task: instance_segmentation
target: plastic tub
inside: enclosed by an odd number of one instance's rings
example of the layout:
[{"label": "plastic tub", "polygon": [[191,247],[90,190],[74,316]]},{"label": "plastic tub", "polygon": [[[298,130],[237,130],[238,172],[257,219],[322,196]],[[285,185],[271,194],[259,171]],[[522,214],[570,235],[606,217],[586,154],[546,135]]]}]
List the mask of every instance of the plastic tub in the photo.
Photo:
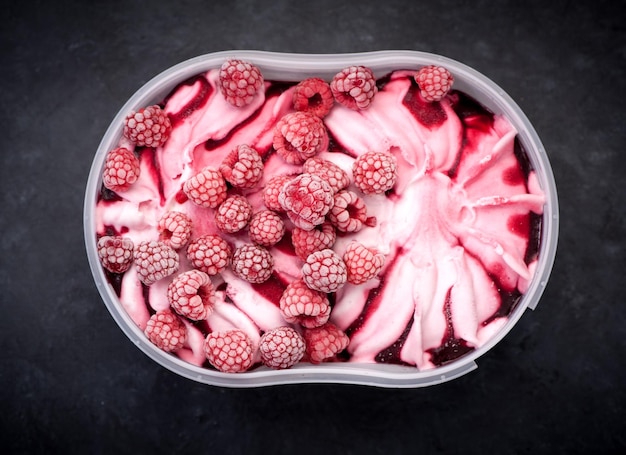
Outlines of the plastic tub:
[{"label": "plastic tub", "polygon": [[[358,384],[383,387],[421,387],[444,382],[461,376],[477,368],[476,359],[486,353],[510,331],[526,310],[535,308],[546,286],[555,258],[558,235],[558,203],[555,183],[548,157],[538,136],[528,119],[514,101],[498,86],[482,74],[456,61],[437,55],[413,51],[383,51],[364,53],[324,55],[287,54],[256,51],[230,51],[213,53],[188,60],[165,71],[148,82],[132,96],[115,117],[100,143],[94,159],[87,184],[84,208],[84,229],[87,254],[96,285],[109,311],[124,333],[148,356],[163,366],[184,377],[207,384],[230,387],[254,387],[298,383],[335,383]],[[420,371],[413,367],[376,364],[331,363],[319,365],[299,364],[290,369],[277,371],[264,368],[238,374],[229,374],[195,366],[161,350],[151,343],[123,309],[113,289],[106,278],[96,253],[95,204],[101,185],[101,174],[106,155],[117,143],[122,133],[123,120],[128,112],[160,101],[179,83],[194,75],[220,66],[225,59],[234,57],[252,62],[259,66],[265,78],[271,80],[298,81],[310,76],[317,76],[328,80],[344,67],[351,65],[365,65],[372,69],[376,77],[381,77],[392,70],[417,68],[430,64],[439,64],[449,69],[455,77],[455,88],[472,96],[493,112],[504,114],[518,131],[520,140],[528,155],[546,199],[543,216],[539,260],[528,289],[510,316],[505,326],[481,347],[443,366],[428,370]]]}]

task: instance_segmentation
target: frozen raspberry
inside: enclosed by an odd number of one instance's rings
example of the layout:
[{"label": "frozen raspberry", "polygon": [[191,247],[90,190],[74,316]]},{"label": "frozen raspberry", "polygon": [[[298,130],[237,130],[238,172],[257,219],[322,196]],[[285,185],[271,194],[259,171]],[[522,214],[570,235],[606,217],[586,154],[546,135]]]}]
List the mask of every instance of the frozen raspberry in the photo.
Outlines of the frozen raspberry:
[{"label": "frozen raspberry", "polygon": [[98,240],[97,245],[98,255],[104,268],[114,273],[123,273],[129,268],[133,260],[133,250],[134,246],[132,240],[119,236],[103,236]]},{"label": "frozen raspberry", "polygon": [[367,217],[367,209],[362,198],[352,191],[343,190],[334,195],[334,203],[333,207],[328,213],[327,218],[339,231],[352,233],[360,231],[364,225],[371,226],[375,226],[376,222],[376,217]]},{"label": "frozen raspberry", "polygon": [[444,67],[434,65],[430,65],[422,68],[415,74],[414,78],[420,88],[420,94],[426,101],[430,102],[439,101],[445,97],[453,85],[454,79],[450,72]]},{"label": "frozen raspberry", "polygon": [[371,69],[361,66],[350,66],[336,74],[330,84],[331,89],[336,101],[345,106],[353,110],[366,109],[372,101],[374,96],[377,92],[376,80]]},{"label": "frozen raspberry", "polygon": [[303,165],[303,173],[308,173],[318,175],[328,182],[331,188],[335,193],[347,187],[350,182],[348,174],[335,164],[333,162],[316,157],[307,160]]},{"label": "frozen raspberry", "polygon": [[185,213],[174,211],[170,211],[163,215],[158,222],[159,240],[170,246],[174,249],[179,249],[186,245],[189,240],[191,235],[192,223],[191,219]]},{"label": "frozen raspberry", "polygon": [[295,110],[310,113],[320,118],[325,117],[330,111],[334,103],[334,99],[329,84],[320,78],[308,78],[296,85],[293,94],[293,105]]},{"label": "frozen raspberry", "polygon": [[250,63],[236,59],[230,59],[223,63],[219,72],[219,85],[222,93],[227,101],[234,106],[241,107],[250,104],[263,84],[264,80],[261,72],[258,67]]},{"label": "frozen raspberry", "polygon": [[389,190],[394,186],[397,176],[396,170],[397,166],[396,158],[390,154],[371,151],[359,156],[353,164],[352,172],[355,185],[365,194],[380,194]]},{"label": "frozen raspberry", "polygon": [[177,313],[194,321],[203,320],[212,312],[215,299],[215,291],[212,282],[207,274],[198,270],[192,270],[179,274],[169,285],[167,291],[167,297],[170,304]]},{"label": "frozen raspberry", "polygon": [[373,248],[368,248],[356,241],[349,244],[343,256],[343,260],[346,265],[347,271],[347,282],[354,284],[361,284],[375,277],[381,270],[385,262],[385,256]]},{"label": "frozen raspberry", "polygon": [[228,154],[222,163],[219,169],[226,181],[237,188],[253,188],[262,178],[264,166],[261,157],[257,151],[248,145],[243,144],[238,146]]},{"label": "frozen raspberry", "polygon": [[264,187],[262,195],[265,206],[269,209],[275,211],[280,212],[284,211],[278,200],[278,197],[284,185],[295,177],[291,175],[278,175],[271,178]]},{"label": "frozen raspberry", "polygon": [[227,242],[219,236],[209,234],[198,238],[191,242],[187,249],[187,257],[193,266],[211,276],[216,275],[221,272],[229,265],[232,252],[231,248]]},{"label": "frozen raspberry", "polygon": [[299,175],[283,186],[278,198],[279,203],[286,212],[291,221],[299,228],[309,230],[320,224],[324,221],[325,216],[332,207],[333,201],[333,192],[329,184],[323,179],[317,175],[304,173]]},{"label": "frozen raspberry", "polygon": [[323,293],[309,288],[302,279],[297,279],[290,283],[283,292],[280,301],[280,309],[283,316],[288,323],[296,323],[309,328],[321,326],[327,322],[330,316],[331,308],[327,296]]},{"label": "frozen raspberry", "polygon": [[128,114],[125,120],[123,135],[127,138],[139,146],[154,147],[160,147],[166,142],[170,135],[171,131],[171,123],[169,118],[165,112],[157,105],[153,105],[148,107],[140,109],[139,111]]},{"label": "frozen raspberry", "polygon": [[306,353],[310,362],[316,364],[330,360],[347,347],[349,343],[349,339],[347,335],[332,323],[329,322],[320,327],[307,329],[304,330],[304,337],[306,345]]},{"label": "frozen raspberry", "polygon": [[297,331],[290,327],[286,326],[276,328],[264,333],[259,342],[259,347],[262,363],[267,366],[274,369],[284,369],[289,368],[296,364],[303,356],[305,352],[305,343],[303,338]]},{"label": "frozen raspberry", "polygon": [[220,371],[228,373],[237,373],[245,371],[249,369],[253,362],[254,347],[250,338],[242,331],[238,329],[235,329],[222,332],[212,332],[206,337],[203,348],[206,357],[211,365]]},{"label": "frozen raspberry", "polygon": [[226,233],[234,233],[239,231],[245,227],[248,223],[252,214],[252,206],[245,197],[238,195],[229,196],[222,204],[220,204],[215,214],[215,219],[217,227],[222,231]]},{"label": "frozen raspberry", "polygon": [[304,112],[293,112],[286,115],[279,120],[274,129],[273,146],[277,153],[289,164],[301,164],[309,158],[314,156],[328,147],[328,134],[322,120],[314,115]]},{"label": "frozen raspberry", "polygon": [[122,192],[127,190],[138,178],[140,174],[140,165],[139,161],[133,152],[123,147],[119,147],[109,152],[106,159],[102,178],[104,186],[108,189],[117,192]]},{"label": "frozen raspberry", "polygon": [[179,267],[179,257],[175,250],[163,242],[157,241],[143,241],[138,244],[134,251],[134,263],[137,269],[140,281],[148,286],[176,272]]},{"label": "frozen raspberry", "polygon": [[346,266],[340,256],[331,249],[326,249],[310,254],[307,258],[302,268],[303,281],[312,289],[322,292],[329,293],[335,292],[343,286],[347,279],[347,271]]},{"label": "frozen raspberry", "polygon": [[215,208],[225,200],[227,196],[227,188],[223,177],[220,172],[207,166],[197,174],[187,180],[183,186],[183,191],[191,201],[200,206],[207,208]]},{"label": "frozen raspberry", "polygon": [[296,254],[300,259],[305,260],[311,253],[331,248],[335,242],[336,238],[336,233],[334,228],[329,222],[325,222],[311,230],[306,230],[295,227],[292,231],[292,242]]},{"label": "frozen raspberry", "polygon": [[276,244],[281,240],[285,232],[284,224],[282,218],[275,213],[269,210],[263,210],[252,216],[248,225],[248,232],[250,240],[256,244],[268,247]]},{"label": "frozen raspberry", "polygon": [[171,310],[167,309],[153,314],[148,321],[144,333],[152,343],[164,351],[168,352],[172,352],[182,348],[187,338],[187,333],[184,323]]},{"label": "frozen raspberry", "polygon": [[273,271],[274,262],[270,253],[264,248],[258,245],[246,244],[236,249],[233,254],[231,264],[233,272],[239,277],[251,283],[261,283],[269,279]]}]

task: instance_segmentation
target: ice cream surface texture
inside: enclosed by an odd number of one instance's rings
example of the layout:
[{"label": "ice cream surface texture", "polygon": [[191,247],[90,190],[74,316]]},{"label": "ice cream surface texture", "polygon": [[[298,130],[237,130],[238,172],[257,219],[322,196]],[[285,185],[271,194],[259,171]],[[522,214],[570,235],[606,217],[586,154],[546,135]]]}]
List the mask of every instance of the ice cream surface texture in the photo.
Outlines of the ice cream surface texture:
[{"label": "ice cream surface texture", "polygon": [[[334,81],[313,82],[308,107],[327,106],[327,112],[301,115],[302,88],[298,83],[262,79],[256,72],[248,78],[250,90],[237,106],[225,94],[223,68],[210,69],[177,85],[158,105],[167,118],[169,135],[161,145],[141,146],[124,135],[117,146],[131,151],[137,161],[137,180],[116,192],[102,186],[95,213],[98,239],[132,240],[134,259],[125,271],[105,271],[125,311],[152,342],[159,329],[169,353],[200,367],[236,372],[265,368],[287,368],[298,362],[392,363],[425,370],[444,365],[482,346],[500,331],[532,280],[537,262],[545,197],[512,124],[504,116],[494,114],[463,92],[446,86],[442,97],[429,98],[415,76],[418,68],[393,71],[376,79],[361,66],[339,82],[349,84],[353,73],[361,88],[342,89],[360,102],[361,107],[338,101]],[[145,281],[137,249],[140,244],[150,254],[149,242],[159,242],[158,279]],[[219,244],[226,247],[213,249],[223,255],[222,267],[200,270],[197,251]],[[198,203],[212,177],[224,184],[209,194],[214,203]],[[302,131],[309,135],[301,149],[297,141]],[[268,346],[281,351],[278,362]],[[303,237],[312,250],[302,252]],[[236,368],[224,361],[231,354]],[[319,349],[330,344],[326,355]]]}]

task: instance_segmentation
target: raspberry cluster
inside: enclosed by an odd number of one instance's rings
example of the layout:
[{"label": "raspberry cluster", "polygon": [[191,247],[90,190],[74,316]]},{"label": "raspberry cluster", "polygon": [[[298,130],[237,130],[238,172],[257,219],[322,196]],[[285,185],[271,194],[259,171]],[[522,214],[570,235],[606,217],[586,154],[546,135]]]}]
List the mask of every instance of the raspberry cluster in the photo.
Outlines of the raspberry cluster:
[{"label": "raspberry cluster", "polygon": [[[330,83],[318,78],[303,79],[292,91],[293,110],[277,120],[273,130],[272,150],[291,167],[299,166],[300,171],[288,174],[265,175],[264,158],[254,147],[244,143],[238,145],[219,163],[205,167],[184,181],[176,198],[177,209],[165,211],[156,222],[154,238],[134,242],[122,234],[101,236],[98,240],[98,255],[104,268],[111,273],[124,274],[133,266],[143,287],[149,287],[161,280],[165,281],[169,309],[154,313],[144,329],[147,338],[165,352],[176,352],[187,343],[187,326],[209,318],[213,311],[223,280],[219,275],[229,268],[235,277],[256,286],[264,283],[274,275],[274,250],[289,241],[301,265],[300,275],[286,285],[278,303],[286,325],[253,335],[238,327],[206,333],[203,349],[208,363],[221,372],[236,373],[247,371],[257,362],[274,369],[289,368],[302,360],[317,363],[334,360],[349,344],[349,337],[330,321],[334,294],[347,285],[358,286],[377,277],[384,268],[385,255],[373,247],[354,241],[341,248],[334,247],[337,236],[354,234],[377,225],[376,217],[369,215],[366,199],[385,196],[394,187],[397,177],[397,163],[394,155],[386,151],[363,151],[352,162],[351,167],[326,159],[330,140],[323,121],[336,105],[357,110],[366,109],[374,101],[377,89],[373,71],[361,66],[351,66],[337,73]],[[231,58],[219,70],[219,90],[232,109],[242,109],[263,93],[264,80],[259,68],[251,63]],[[124,136],[138,147],[161,147],[167,142],[172,128],[168,116],[157,104],[129,114],[124,123]],[[107,155],[102,177],[104,187],[119,194],[127,191],[140,179],[140,160],[131,146],[116,148]],[[452,83],[452,76],[440,67],[426,67],[414,75],[425,99],[432,101],[444,96]],[[198,235],[195,223],[201,223],[200,232],[212,232]]]}]

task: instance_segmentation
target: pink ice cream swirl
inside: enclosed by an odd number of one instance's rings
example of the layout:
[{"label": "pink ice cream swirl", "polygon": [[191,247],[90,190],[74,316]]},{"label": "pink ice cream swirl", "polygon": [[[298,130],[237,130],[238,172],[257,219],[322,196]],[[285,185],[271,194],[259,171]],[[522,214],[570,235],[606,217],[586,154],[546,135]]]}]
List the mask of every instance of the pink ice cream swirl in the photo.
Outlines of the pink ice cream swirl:
[{"label": "pink ice cream swirl", "polygon": [[[335,137],[354,157],[369,150],[387,150],[396,156],[401,170],[393,195],[371,197],[365,202],[382,213],[378,234],[368,242],[387,254],[386,267],[379,286],[373,289],[361,289],[348,285],[341,291],[331,317],[336,324],[350,334],[351,361],[366,362],[396,360],[425,369],[445,362],[448,356],[480,346],[506,323],[506,313],[501,313],[504,294],[508,299],[525,291],[537,258],[526,259],[530,235],[531,213],[542,214],[544,199],[532,172],[526,179],[515,152],[515,131],[505,118],[480,111],[458,115],[453,108],[462,108],[458,93],[434,106],[428,106],[417,99],[410,79],[395,73],[369,109],[358,113],[336,108],[325,122]],[[360,141],[349,141],[356,136]]]},{"label": "pink ice cream swirl", "polygon": [[[526,290],[537,260],[535,233],[545,201],[532,170],[525,165],[516,140],[516,132],[504,117],[490,114],[459,91],[429,106],[418,99],[415,85],[407,72],[398,71],[389,75],[368,109],[356,112],[336,104],[324,121],[332,140],[330,148],[320,155],[343,168],[350,176],[353,159],[370,150],[393,153],[399,164],[398,180],[390,194],[363,195],[369,215],[377,217],[378,224],[351,235],[339,236],[334,248],[340,255],[352,239],[385,253],[387,262],[379,278],[360,285],[347,284],[335,296],[331,320],[351,336],[346,362],[390,362],[414,365],[421,370],[437,366],[487,342],[506,322],[512,306]],[[264,179],[246,194],[256,211],[264,208],[259,191],[272,175],[299,172],[299,167],[284,163],[272,148],[273,127],[283,115],[292,111],[291,96],[293,85],[265,82],[265,90],[249,105],[240,109],[227,104],[216,87],[217,71],[212,70],[179,85],[165,101],[165,109],[173,123],[173,133],[163,148],[140,150],[141,176],[132,189],[117,198],[100,197],[97,209],[98,234],[120,233],[136,242],[154,238],[157,220],[170,209],[187,213],[194,221],[192,239],[208,233],[220,234],[237,247],[246,240],[221,233],[204,210],[179,197],[183,182],[207,165],[217,168],[228,152],[243,142],[257,149],[265,161]],[[213,279],[218,292],[216,307],[206,321],[187,325],[188,341],[178,355],[191,363],[203,365],[202,342],[206,332],[237,327],[246,332],[255,343],[264,331],[286,324],[277,304],[286,283],[300,276],[301,260],[283,244],[270,249],[275,261],[274,277],[262,287],[243,282],[227,272]],[[165,290],[172,277],[150,287],[146,294],[132,266],[119,283],[120,302],[142,330],[152,312],[168,307]],[[180,272],[192,268],[181,249]]]}]

